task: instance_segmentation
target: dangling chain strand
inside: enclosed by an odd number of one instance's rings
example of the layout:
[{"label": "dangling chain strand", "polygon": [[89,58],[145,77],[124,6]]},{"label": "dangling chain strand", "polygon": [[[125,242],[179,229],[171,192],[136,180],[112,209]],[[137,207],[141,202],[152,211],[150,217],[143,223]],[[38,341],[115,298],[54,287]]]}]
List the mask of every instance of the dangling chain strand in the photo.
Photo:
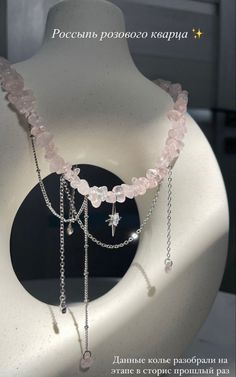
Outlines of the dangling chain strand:
[{"label": "dangling chain strand", "polygon": [[60,180],[60,298],[59,296],[60,302],[60,307],[62,314],[66,313],[66,304],[65,283],[65,255],[64,234],[64,185],[63,183],[64,179],[61,175]]},{"label": "dangling chain strand", "polygon": [[[60,214],[57,213],[52,206],[52,205],[47,194],[46,189],[41,176],[41,172],[39,166],[37,155],[35,147],[34,138],[35,137],[31,136],[31,142],[34,160],[40,188],[42,193],[42,195],[45,201],[46,206],[47,206],[53,215],[60,219]],[[68,223],[72,222],[76,222],[78,217],[80,216],[83,211],[84,207],[84,202],[83,202],[79,210],[79,211],[74,214],[74,218],[72,218],[71,219],[70,214],[68,219],[64,218],[64,222]]]},{"label": "dangling chain strand", "polygon": [[89,350],[88,347],[88,331],[89,327],[88,322],[88,304],[89,300],[88,295],[88,277],[89,273],[88,268],[88,200],[86,196],[85,200],[84,215],[84,294],[85,314],[85,327],[84,325],[85,333],[85,352]]},{"label": "dangling chain strand", "polygon": [[89,349],[89,317],[88,309],[89,301],[88,289],[89,285],[88,278],[89,273],[88,268],[88,246],[89,248],[88,241],[88,217],[89,219],[88,212],[88,200],[86,196],[85,195],[84,217],[84,312],[85,316],[84,327],[84,334],[85,338],[84,349],[83,355],[81,360],[80,365],[82,369],[86,369],[90,367],[93,362],[92,354],[90,350]]},{"label": "dangling chain strand", "polygon": [[167,258],[170,259],[171,255],[171,224],[172,200],[172,170],[170,169],[168,176],[168,188],[167,207]]},{"label": "dangling chain strand", "polygon": [[173,262],[171,258],[171,253],[172,247],[171,242],[172,244],[172,188],[173,184],[172,169],[170,169],[168,173],[168,182],[167,189],[168,187],[167,200],[167,228],[166,239],[167,245],[166,250],[167,250],[165,262],[166,271],[168,272],[172,268],[173,264]]}]

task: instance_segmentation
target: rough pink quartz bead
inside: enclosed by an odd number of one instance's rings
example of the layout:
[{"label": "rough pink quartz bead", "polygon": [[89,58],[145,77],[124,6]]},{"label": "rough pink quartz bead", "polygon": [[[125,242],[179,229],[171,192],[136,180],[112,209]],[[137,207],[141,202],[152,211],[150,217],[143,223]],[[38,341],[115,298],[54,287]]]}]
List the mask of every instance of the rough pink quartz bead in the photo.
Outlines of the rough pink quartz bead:
[{"label": "rough pink quartz bead", "polygon": [[11,72],[3,72],[2,79],[2,85],[3,89],[9,92],[23,89],[24,85],[23,79],[22,78],[16,71],[12,70]]},{"label": "rough pink quartz bead", "polygon": [[16,96],[20,97],[24,89],[22,88],[23,89],[18,89],[12,90],[12,91],[8,93],[7,98],[9,98],[9,96]]},{"label": "rough pink quartz bead", "polygon": [[166,145],[170,145],[174,146],[176,150],[180,150],[179,151],[183,149],[184,143],[180,141],[173,138],[169,138],[169,136],[166,141]]},{"label": "rough pink quartz bead", "polygon": [[71,181],[73,178],[73,172],[71,169],[69,170],[68,171],[64,173],[64,178],[69,181]]},{"label": "rough pink quartz bead", "polygon": [[74,179],[70,181],[70,186],[75,189],[78,189],[80,182],[80,180],[77,176],[76,178],[72,178]]},{"label": "rough pink quartz bead", "polygon": [[114,186],[113,190],[111,190],[115,193],[117,202],[120,202],[121,203],[125,201],[125,197],[124,190],[122,186],[118,185],[119,186]]},{"label": "rough pink quartz bead", "polygon": [[78,168],[74,168],[73,171],[74,172],[76,176],[78,176],[80,172],[80,168],[76,167]]},{"label": "rough pink quartz bead", "polygon": [[23,101],[30,101],[35,102],[36,100],[34,96],[32,91],[27,89],[28,90],[15,91],[8,94],[8,100],[13,103],[20,99]]},{"label": "rough pink quartz bead", "polygon": [[10,62],[6,59],[2,57],[0,57],[0,72],[6,70],[4,69],[8,69],[10,66]]},{"label": "rough pink quartz bead", "polygon": [[[140,181],[139,178],[133,177],[132,180],[132,187],[134,194],[134,196],[137,196],[145,194],[146,190],[146,183],[147,185],[146,181],[145,184]],[[148,184],[149,186],[149,183]]]},{"label": "rough pink quartz bead", "polygon": [[181,99],[187,102],[186,103],[187,105],[188,101],[188,92],[185,90],[184,90],[178,95],[177,100]]},{"label": "rough pink quartz bead", "polygon": [[36,134],[35,141],[36,139],[36,144],[41,147],[45,147],[50,143],[53,138],[53,135],[50,133],[46,131],[44,132],[42,132],[37,135]]},{"label": "rough pink quartz bead", "polygon": [[15,69],[13,69],[9,64],[9,66],[4,68],[1,72],[1,73],[3,77],[4,82],[8,80],[7,79],[12,77],[13,76],[17,75],[17,73]]},{"label": "rough pink quartz bead", "polygon": [[149,188],[151,189],[157,187],[158,183],[156,179],[149,179]]},{"label": "rough pink quartz bead", "polygon": [[60,155],[56,155],[51,159],[50,164],[50,171],[53,172],[57,172],[55,173],[60,174],[62,173],[62,169],[65,164],[65,162],[62,157],[58,156]]},{"label": "rough pink quartz bead", "polygon": [[1,71],[0,69],[0,82],[2,86],[3,89],[3,84],[5,83],[6,79],[7,76],[10,75],[11,75],[12,71],[11,67],[9,67],[4,69]]},{"label": "rough pink quartz bead", "polygon": [[139,177],[138,179],[139,183],[145,187],[146,189],[149,188],[149,182],[147,178],[145,177]]},{"label": "rough pink quartz bead", "polygon": [[91,201],[98,199],[98,195],[97,190],[98,187],[97,186],[93,186],[92,188],[91,186],[89,198]]},{"label": "rough pink quartz bead", "polygon": [[71,173],[71,177],[70,181],[74,180],[74,179],[78,178],[78,176],[74,171],[73,169]]},{"label": "rough pink quartz bead", "polygon": [[[133,185],[130,185],[132,189],[133,195],[133,197],[135,197],[139,195],[139,188],[137,184],[137,178],[132,178],[133,183],[131,184]],[[136,182],[134,182],[134,179],[136,179]]]},{"label": "rough pink quartz bead", "polygon": [[138,182],[138,178],[134,177],[131,179],[132,185],[131,184],[132,190],[134,194],[134,197],[139,195]]},{"label": "rough pink quartz bead", "polygon": [[146,176],[148,180],[153,179],[157,176],[157,173],[156,169],[150,168],[152,169],[148,169],[146,172]]},{"label": "rough pink quartz bead", "polygon": [[182,114],[178,111],[176,110],[170,110],[167,114],[168,119],[172,121],[177,121],[181,118]]},{"label": "rough pink quartz bead", "polygon": [[131,180],[132,184],[137,184],[138,180],[138,178],[134,177],[133,176]]},{"label": "rough pink quartz bead", "polygon": [[175,84],[171,84],[169,88],[169,93],[173,99],[175,102],[177,98],[180,93],[181,93],[182,89],[181,85],[178,83],[173,83]]},{"label": "rough pink quartz bead", "polygon": [[[34,96],[33,97],[33,92],[30,90],[22,90],[22,92],[18,96],[20,101],[21,101],[25,104],[32,105],[36,103],[36,100]],[[12,94],[8,95],[11,96],[11,95]]]},{"label": "rough pink quartz bead", "polygon": [[97,199],[91,200],[92,207],[93,206],[95,208],[96,208],[100,207],[101,203],[102,203],[100,199],[99,198],[95,198]]},{"label": "rough pink quartz bead", "polygon": [[177,122],[173,122],[172,126],[172,130],[173,129],[177,128],[183,130],[184,133],[188,132],[187,131],[186,123],[186,119],[185,117],[181,117]]},{"label": "rough pink quartz bead", "polygon": [[182,132],[182,130],[178,128],[174,128],[176,129],[172,129],[168,131],[168,135],[170,138],[174,138],[178,140],[182,140],[184,137],[184,132]]},{"label": "rough pink quartz bead", "polygon": [[172,159],[172,156],[168,147],[169,146],[165,146],[164,150],[163,151],[157,164],[156,165],[157,168],[162,167],[168,167]]},{"label": "rough pink quartz bead", "polygon": [[145,185],[144,185],[139,182],[136,184],[137,188],[138,195],[144,195],[146,193],[146,189]]},{"label": "rough pink quartz bead", "polygon": [[173,144],[168,144],[170,145],[166,145],[165,148],[168,148],[170,156],[171,156],[171,159],[175,159],[174,158],[179,156],[179,150],[177,150]]},{"label": "rough pink quartz bead", "polygon": [[166,145],[161,156],[159,161],[157,162],[156,167],[157,169],[161,167],[166,167],[170,166],[174,158],[176,158],[179,154],[179,153],[174,146],[170,144],[171,145]]},{"label": "rough pink quartz bead", "polygon": [[[48,148],[46,147],[45,159],[50,160],[57,154],[58,149],[56,148]],[[65,170],[64,166],[63,169]],[[65,173],[67,172],[65,171],[64,171]]]},{"label": "rough pink quartz bead", "polygon": [[39,127],[34,127],[36,126],[32,127],[30,133],[31,131],[31,135],[36,136],[41,133],[46,131],[46,127],[43,126]]},{"label": "rough pink quartz bead", "polygon": [[130,199],[133,199],[134,195],[134,193],[132,185],[124,184],[122,184],[121,187],[123,188],[125,196],[126,197]]},{"label": "rough pink quartz bead", "polygon": [[100,186],[102,187],[98,187],[97,190],[98,197],[102,202],[105,201],[108,190],[106,186]]},{"label": "rough pink quartz bead", "polygon": [[167,174],[168,173],[168,169],[164,167],[161,167],[157,169],[157,171],[159,179],[160,180],[164,179],[164,178]]},{"label": "rough pink quartz bead", "polygon": [[185,123],[181,125],[179,125],[178,129],[184,134],[186,134],[187,130],[187,128],[185,124]]},{"label": "rough pink quartz bead", "polygon": [[114,192],[110,191],[108,191],[106,195],[106,202],[109,203],[115,203],[116,201],[116,196]]},{"label": "rough pink quartz bead", "polygon": [[90,192],[90,188],[88,183],[85,179],[81,179],[77,188],[79,193],[82,195],[88,195]]},{"label": "rough pink quartz bead", "polygon": [[25,115],[26,117],[29,116],[30,113],[35,110],[35,102],[31,101],[25,101],[21,99],[18,99],[14,104],[14,106],[17,110],[20,113]]},{"label": "rough pink quartz bead", "polygon": [[[71,164],[68,162],[67,161],[64,165],[62,171],[63,169],[63,174],[64,174],[72,170],[72,164]],[[55,150],[55,146],[53,142],[51,142],[47,147],[48,149],[48,146],[51,150]]]},{"label": "rough pink quartz bead", "polygon": [[158,86],[166,91],[168,91],[171,84],[171,83],[172,82],[161,79],[157,79],[156,82]]},{"label": "rough pink quartz bead", "polygon": [[9,93],[11,94],[8,94],[7,98],[10,103],[14,105],[19,99],[20,98],[19,95],[14,93],[15,94]]},{"label": "rough pink quartz bead", "polygon": [[32,113],[28,118],[28,123],[32,126],[38,127],[46,125],[45,124],[45,122],[43,118],[37,114],[36,113]]},{"label": "rough pink quartz bead", "polygon": [[187,111],[187,101],[180,97],[181,98],[178,98],[174,105],[174,109],[183,114]]}]

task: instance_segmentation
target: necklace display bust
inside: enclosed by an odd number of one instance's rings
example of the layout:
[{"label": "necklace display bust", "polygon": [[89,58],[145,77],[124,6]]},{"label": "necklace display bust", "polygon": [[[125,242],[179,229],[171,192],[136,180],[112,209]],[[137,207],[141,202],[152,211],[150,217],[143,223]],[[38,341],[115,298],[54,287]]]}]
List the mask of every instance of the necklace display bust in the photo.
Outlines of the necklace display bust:
[{"label": "necklace display bust", "polygon": [[[109,376],[115,354],[124,358],[141,357],[169,358],[180,355],[193,338],[208,314],[220,284],[224,268],[227,248],[228,218],[227,201],[222,177],[214,155],[204,135],[191,117],[187,115],[187,128],[186,145],[174,169],[174,202],[172,215],[173,229],[173,256],[175,269],[167,276],[163,267],[166,240],[162,236],[166,231],[165,204],[166,186],[162,188],[157,209],[141,237],[134,264],[141,266],[156,292],[151,298],[147,295],[143,277],[138,269],[131,267],[117,285],[105,295],[90,303],[91,344],[96,362],[86,374],[90,376]],[[90,164],[105,168],[118,176],[125,182],[133,175],[140,176],[153,162],[160,153],[169,127],[169,122],[166,115],[173,105],[171,98],[161,89],[142,76],[133,63],[125,40],[92,38],[82,39],[51,38],[55,28],[65,31],[95,32],[124,30],[124,21],[120,10],[112,4],[99,0],[76,0],[59,3],[50,11],[45,41],[39,52],[29,60],[16,64],[17,70],[23,77],[36,96],[40,113],[47,119],[49,127],[64,157],[73,163]],[[12,224],[17,211],[27,194],[37,183],[27,131],[23,124],[19,128],[19,119],[6,105],[4,94],[0,93],[0,119],[1,221],[1,264],[0,285],[8,289],[1,289],[1,300],[3,308],[0,315],[2,341],[0,346],[1,364],[5,377],[18,376],[74,376],[78,371],[78,342],[69,316],[61,316],[57,307],[53,308],[62,332],[52,337],[51,320],[47,305],[35,299],[26,292],[17,279],[11,265],[9,245]],[[149,193],[137,200],[141,219],[145,216],[153,194]],[[79,303],[72,308],[79,325],[83,317],[83,306]],[[39,153],[43,176],[49,175],[48,165]]]}]

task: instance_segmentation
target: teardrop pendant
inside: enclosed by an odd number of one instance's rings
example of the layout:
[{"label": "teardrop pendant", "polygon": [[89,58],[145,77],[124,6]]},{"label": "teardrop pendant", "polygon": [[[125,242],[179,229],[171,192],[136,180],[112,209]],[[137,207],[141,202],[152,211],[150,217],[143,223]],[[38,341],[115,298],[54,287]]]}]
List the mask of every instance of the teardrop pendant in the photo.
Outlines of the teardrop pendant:
[{"label": "teardrop pendant", "polygon": [[72,226],[71,221],[67,227],[67,228],[66,232],[67,230],[67,235],[70,236],[74,233],[74,228]]}]

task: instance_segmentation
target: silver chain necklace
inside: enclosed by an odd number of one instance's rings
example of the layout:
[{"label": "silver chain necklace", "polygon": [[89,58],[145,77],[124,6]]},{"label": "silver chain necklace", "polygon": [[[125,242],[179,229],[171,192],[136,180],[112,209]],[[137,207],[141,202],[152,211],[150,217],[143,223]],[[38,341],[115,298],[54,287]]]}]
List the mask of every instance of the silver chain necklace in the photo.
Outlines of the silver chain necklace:
[{"label": "silver chain necklace", "polygon": [[[61,174],[60,179],[60,187],[59,191],[60,197],[60,208],[59,213],[54,209],[49,198],[42,178],[33,137],[31,135],[31,143],[36,170],[40,188],[43,197],[46,205],[52,214],[60,220],[60,293],[59,297],[60,305],[60,309],[63,314],[67,313],[65,278],[65,223],[68,224],[66,231],[68,236],[72,235],[74,230],[72,224],[77,223],[84,234],[84,311],[85,315],[84,322],[84,351],[80,363],[81,368],[85,370],[89,368],[93,362],[92,354],[89,348],[89,313],[88,308],[89,304],[88,259],[88,247],[89,249],[88,239],[101,247],[110,250],[114,250],[125,247],[138,238],[151,217],[158,200],[160,189],[160,184],[157,188],[150,207],[146,215],[139,228],[135,230],[129,238],[118,244],[108,244],[98,239],[88,231],[88,200],[86,195],[79,209],[75,208],[75,190],[70,188],[67,182]],[[172,199],[172,184],[173,180],[172,173],[172,168],[168,170],[167,203],[167,230],[166,237],[167,241],[166,248],[166,257],[164,262],[166,273],[172,269],[173,263],[171,256],[172,223],[171,221]],[[67,219],[65,216],[65,203],[64,205],[65,193],[69,204],[69,215]],[[111,220],[114,214],[112,210]],[[83,221],[80,219],[83,213]]]},{"label": "silver chain necklace", "polygon": [[[60,306],[62,313],[66,313],[65,268],[65,224],[67,224],[66,232],[70,236],[74,231],[73,226],[76,222],[84,233],[84,294],[85,316],[85,349],[81,361],[81,368],[88,369],[93,361],[88,342],[88,330],[89,326],[88,311],[88,241],[91,241],[104,248],[113,250],[124,247],[132,242],[140,235],[153,212],[157,202],[161,183],[164,177],[168,177],[167,218],[167,240],[165,265],[166,271],[170,271],[173,264],[171,257],[171,242],[172,238],[171,227],[172,193],[172,169],[175,162],[184,146],[183,140],[186,132],[186,115],[188,99],[188,92],[182,89],[180,84],[158,79],[158,85],[173,98],[173,108],[166,114],[171,124],[164,147],[156,163],[155,168],[147,169],[145,177],[133,178],[132,183],[115,186],[109,191],[107,186],[91,187],[87,181],[79,178],[79,169],[74,168],[70,163],[65,161],[59,154],[52,135],[47,129],[45,120],[40,116],[36,106],[35,98],[32,91],[26,88],[23,78],[11,65],[9,61],[0,57],[0,83],[3,91],[7,92],[6,98],[16,112],[22,116],[28,123],[30,132],[33,152],[39,184],[46,205],[54,216],[59,218],[60,224]],[[138,229],[129,238],[118,244],[108,244],[98,239],[88,231],[88,200],[94,208],[98,208],[103,202],[112,203],[112,212],[106,221],[111,228],[113,237],[121,218],[115,207],[116,202],[122,203],[128,198],[132,199],[137,196],[142,195],[148,190],[157,187],[149,211]],[[45,152],[45,158],[49,161],[50,170],[60,175],[60,208],[59,213],[53,208],[48,196],[41,176],[34,144],[34,140]],[[85,197],[79,209],[76,208],[75,192]],[[64,202],[66,197],[69,203],[69,214],[66,218]]]}]

